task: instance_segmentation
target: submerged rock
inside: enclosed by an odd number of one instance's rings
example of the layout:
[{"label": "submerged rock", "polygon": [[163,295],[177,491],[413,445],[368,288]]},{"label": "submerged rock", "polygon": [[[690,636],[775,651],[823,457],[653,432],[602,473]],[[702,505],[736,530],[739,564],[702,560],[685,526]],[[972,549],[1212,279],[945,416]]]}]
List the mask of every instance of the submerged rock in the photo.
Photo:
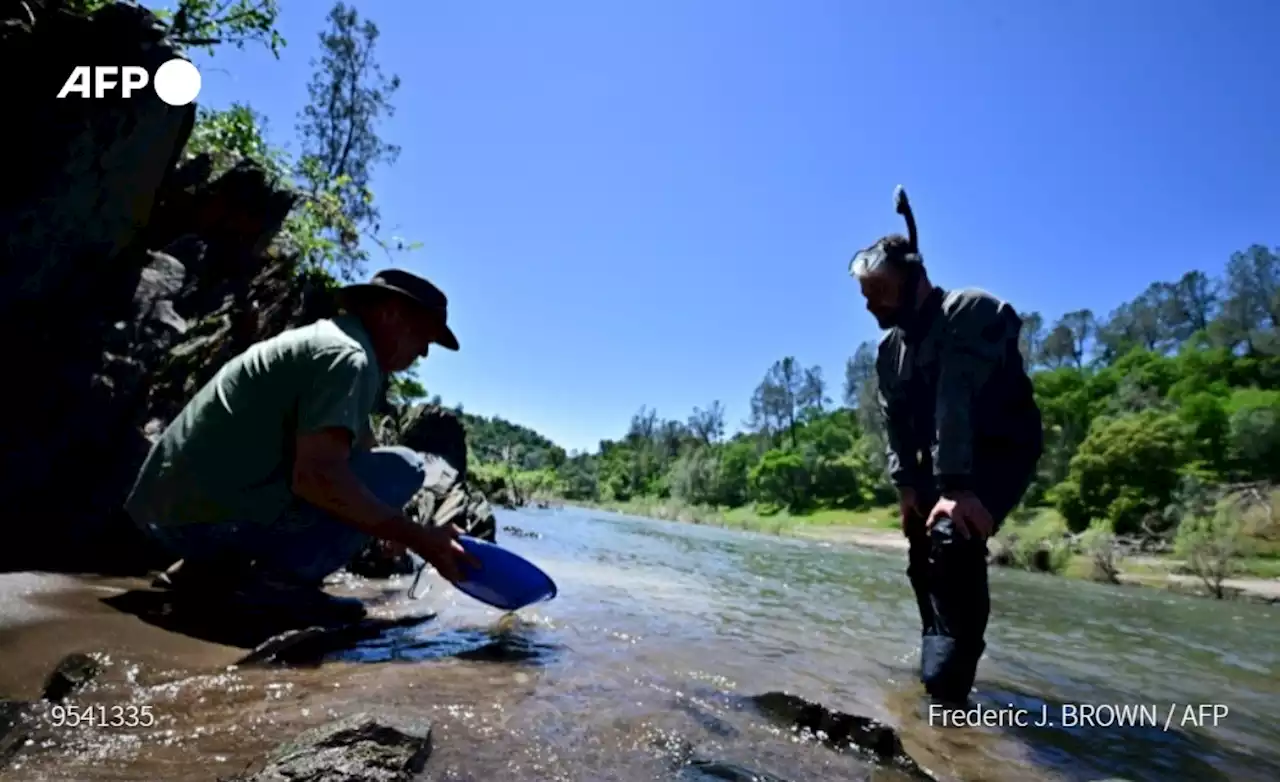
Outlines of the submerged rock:
[{"label": "submerged rock", "polygon": [[253,774],[233,778],[227,782],[408,782],[423,771],[432,750],[430,725],[413,726],[363,714],[359,714],[304,732],[292,741],[282,745],[267,758],[265,767]]},{"label": "submerged rock", "polygon": [[780,777],[746,768],[736,764],[719,761],[705,760],[692,760],[679,771],[678,779],[682,782],[710,782],[722,780],[729,782],[788,782]]},{"label": "submerged rock", "polygon": [[350,649],[362,642],[377,638],[385,633],[426,623],[435,619],[437,614],[431,612],[424,614],[390,618],[368,618],[346,626],[334,627],[312,627],[291,629],[272,636],[254,648],[244,657],[237,661],[236,665],[293,664],[317,664],[329,655]]},{"label": "submerged rock", "polygon": [[90,655],[79,653],[74,653],[64,658],[55,668],[46,681],[43,697],[49,702],[56,703],[91,683],[101,672],[102,668],[98,660]]},{"label": "submerged rock", "polygon": [[839,712],[790,693],[773,691],[747,698],[747,702],[766,717],[795,731],[813,735],[825,745],[838,751],[854,751],[880,763],[898,768],[922,779],[934,779],[933,775],[918,765],[906,752],[896,731],[891,727],[871,718]]},{"label": "submerged rock", "polygon": [[[87,686],[102,672],[102,665],[91,654],[73,653],[64,658],[54,669],[46,680],[42,699],[49,703],[57,703]],[[0,700],[0,761],[6,760],[21,749],[39,726],[38,715],[40,711],[39,702],[15,700]]]},{"label": "submerged rock", "polygon": [[32,706],[29,702],[14,700],[0,700],[0,762],[5,761],[21,747],[25,741],[32,723],[31,718]]}]

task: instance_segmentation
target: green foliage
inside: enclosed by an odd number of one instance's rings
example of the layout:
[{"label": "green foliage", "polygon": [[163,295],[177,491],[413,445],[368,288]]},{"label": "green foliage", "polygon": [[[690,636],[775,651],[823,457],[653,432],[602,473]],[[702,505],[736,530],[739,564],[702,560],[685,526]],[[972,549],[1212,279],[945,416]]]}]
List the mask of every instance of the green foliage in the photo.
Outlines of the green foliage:
[{"label": "green foliage", "polygon": [[1007,552],[1007,563],[1017,568],[1035,572],[1059,573],[1065,569],[1071,559],[1071,552],[1066,540],[1067,530],[1061,518],[1052,512],[1032,512],[1028,519],[1011,519],[1001,536],[1000,544]]},{"label": "green foliage", "polygon": [[329,28],[320,34],[321,54],[308,89],[311,102],[300,112],[297,129],[302,151],[292,170],[301,190],[308,195],[309,235],[324,238],[323,257],[338,277],[352,280],[362,272],[369,253],[360,243],[362,235],[388,252],[410,248],[404,241],[382,239],[378,211],[370,185],[373,169],[380,164],[392,165],[399,156],[399,147],[380,138],[375,129],[379,121],[395,114],[390,99],[401,83],[397,76],[384,76],[373,54],[380,33],[376,24],[360,17],[355,8],[338,1],[328,15]]},{"label": "green foliage", "polygon": [[519,471],[555,470],[563,465],[566,459],[565,451],[545,437],[531,429],[505,420],[499,417],[484,417],[463,413],[459,416],[467,431],[469,459],[478,464],[509,464]]},{"label": "green foliage", "polygon": [[1189,517],[1179,526],[1175,540],[1175,552],[1184,558],[1188,569],[1201,578],[1205,586],[1214,596],[1222,599],[1225,595],[1224,582],[1236,572],[1240,557],[1249,553],[1250,544],[1241,515],[1229,507],[1220,507],[1213,512]]},{"label": "green foliage", "polygon": [[[321,34],[322,56],[310,87],[312,102],[302,110],[298,129],[303,153],[296,159],[268,143],[265,117],[248,106],[238,103],[220,111],[201,107],[185,153],[188,158],[203,153],[212,157],[215,176],[246,159],[254,162],[301,196],[276,242],[278,252],[297,259],[303,273],[318,272],[336,279],[351,280],[363,272],[368,253],[360,241],[366,238],[389,253],[417,248],[399,239],[385,240],[379,235],[378,212],[369,184],[374,166],[394,162],[398,148],[380,139],[376,132],[376,122],[394,112],[388,100],[399,84],[398,77],[384,78],[372,54],[379,32],[372,22],[360,19],[355,11],[338,2],[329,15],[330,28]],[[275,22],[275,3],[246,0],[216,4],[197,0],[180,4],[180,11],[187,8],[186,24],[195,26],[207,40],[244,43],[254,39],[252,31]],[[273,32],[270,41],[282,43]],[[220,31],[217,40],[208,33]]]},{"label": "green foliage", "polygon": [[1079,543],[1082,550],[1089,559],[1089,576],[1091,580],[1107,583],[1119,583],[1119,553],[1114,532],[1109,521],[1098,519],[1092,522],[1082,535]]},{"label": "green foliage", "polygon": [[1176,417],[1154,410],[1097,420],[1071,460],[1067,478],[1050,492],[1050,497],[1073,531],[1083,531],[1093,518],[1105,518],[1112,523],[1117,534],[1139,533],[1144,521],[1164,510],[1178,485],[1180,469],[1183,465],[1183,427]]},{"label": "green foliage", "polygon": [[810,496],[811,474],[802,455],[796,451],[771,449],[764,453],[759,462],[748,471],[749,485],[754,497],[764,505],[780,509],[803,510],[809,502]]},{"label": "green foliage", "polygon": [[[248,44],[259,44],[267,46],[277,58],[286,41],[276,28],[279,12],[279,3],[275,0],[179,0],[176,10],[151,8],[152,12],[171,24],[171,36],[175,42],[202,50],[213,56],[218,45],[232,45],[241,50]],[[67,0],[66,5],[69,10],[84,14],[91,14],[106,6],[115,4],[117,0]]]},{"label": "green foliage", "polygon": [[1227,401],[1225,409],[1228,418],[1227,448],[1234,475],[1243,480],[1274,480],[1280,477],[1280,391],[1254,388],[1236,389]]}]

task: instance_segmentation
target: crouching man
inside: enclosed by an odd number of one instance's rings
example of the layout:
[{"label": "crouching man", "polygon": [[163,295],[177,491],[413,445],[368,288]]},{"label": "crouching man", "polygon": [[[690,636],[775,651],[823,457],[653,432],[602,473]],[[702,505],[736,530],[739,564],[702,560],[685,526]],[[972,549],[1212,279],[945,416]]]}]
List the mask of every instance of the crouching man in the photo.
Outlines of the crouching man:
[{"label": "crouching man", "polygon": [[387,373],[405,370],[433,344],[456,351],[459,343],[447,323],[447,297],[429,282],[404,271],[386,270],[367,283],[347,286],[338,295],[345,314],[286,332],[256,344],[232,359],[194,396],[153,445],[125,504],[133,521],[182,564],[170,571],[171,586],[181,593],[232,601],[258,609],[278,609],[302,621],[350,620],[364,615],[360,601],[333,597],[322,591],[324,578],[346,565],[371,538],[418,553],[449,581],[459,580],[459,563],[475,564],[456,541],[457,528],[428,528],[410,521],[402,510],[426,480],[422,456],[403,447],[375,447],[370,421]]},{"label": "crouching man", "polygon": [[1043,447],[1042,421],[1019,349],[1021,320],[1012,306],[979,289],[942,290],[929,282],[919,250],[915,222],[902,188],[895,193],[897,210],[907,221],[909,237],[889,235],[854,255],[849,272],[858,280],[869,311],[886,332],[880,343],[876,367],[881,409],[887,430],[889,473],[899,494],[902,529],[910,542],[908,576],[916,596],[922,624],[921,679],[934,701],[953,706],[966,705],[985,646],[984,636],[990,611],[985,542],[1020,502],[1034,476]]}]

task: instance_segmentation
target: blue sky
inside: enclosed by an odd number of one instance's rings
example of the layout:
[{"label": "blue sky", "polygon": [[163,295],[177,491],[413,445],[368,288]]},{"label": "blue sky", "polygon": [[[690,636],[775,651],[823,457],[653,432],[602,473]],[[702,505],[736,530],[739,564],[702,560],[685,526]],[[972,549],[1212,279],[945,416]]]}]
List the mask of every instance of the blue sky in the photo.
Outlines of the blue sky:
[{"label": "blue sky", "polygon": [[[1083,306],[1103,315],[1156,279],[1175,278],[1193,267],[1217,273],[1231,252],[1255,242],[1280,245],[1280,60],[1273,55],[1280,13],[1277,0],[1124,0],[856,2],[852,0],[475,3],[386,1],[357,4],[382,29],[378,60],[404,82],[382,135],[404,148],[397,164],[374,181],[387,227],[425,246],[400,262],[446,289],[462,351],[432,354],[421,379],[448,402],[531,426],[568,448],[594,449],[601,438],[619,437],[642,404],[674,418],[721,399],[732,427],[747,417],[749,394],[772,362],[786,355],[822,366],[837,399],[846,357],[877,332],[845,270],[853,250],[902,225],[890,202],[894,184],[905,184],[920,222],[922,249],[934,281],[949,287],[977,285],[1049,318]],[[329,1],[285,0],[280,28],[289,42],[278,62],[267,51],[226,49],[196,60],[205,79],[199,103],[219,108],[240,100],[269,116],[272,140],[289,146]]]}]

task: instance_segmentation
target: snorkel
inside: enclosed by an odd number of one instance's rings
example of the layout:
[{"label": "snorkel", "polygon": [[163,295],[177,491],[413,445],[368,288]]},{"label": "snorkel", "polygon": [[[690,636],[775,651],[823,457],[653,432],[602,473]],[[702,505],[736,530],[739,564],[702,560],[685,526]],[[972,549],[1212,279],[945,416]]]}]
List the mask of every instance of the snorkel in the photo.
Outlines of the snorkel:
[{"label": "snorkel", "polygon": [[904,280],[899,291],[899,299],[894,318],[902,326],[914,312],[920,280],[923,275],[923,261],[919,253],[917,227],[913,212],[904,188],[899,184],[894,190],[895,211],[904,217],[908,230],[907,251],[900,263]]},{"label": "snorkel", "polygon": [[892,234],[883,237],[870,246],[856,253],[850,264],[850,274],[859,279],[888,272],[897,276],[900,281],[897,300],[890,312],[880,312],[875,315],[883,328],[907,327],[915,312],[920,282],[924,274],[923,261],[919,252],[918,231],[913,212],[904,188],[899,184],[894,191],[895,211],[904,217],[908,235]]}]

